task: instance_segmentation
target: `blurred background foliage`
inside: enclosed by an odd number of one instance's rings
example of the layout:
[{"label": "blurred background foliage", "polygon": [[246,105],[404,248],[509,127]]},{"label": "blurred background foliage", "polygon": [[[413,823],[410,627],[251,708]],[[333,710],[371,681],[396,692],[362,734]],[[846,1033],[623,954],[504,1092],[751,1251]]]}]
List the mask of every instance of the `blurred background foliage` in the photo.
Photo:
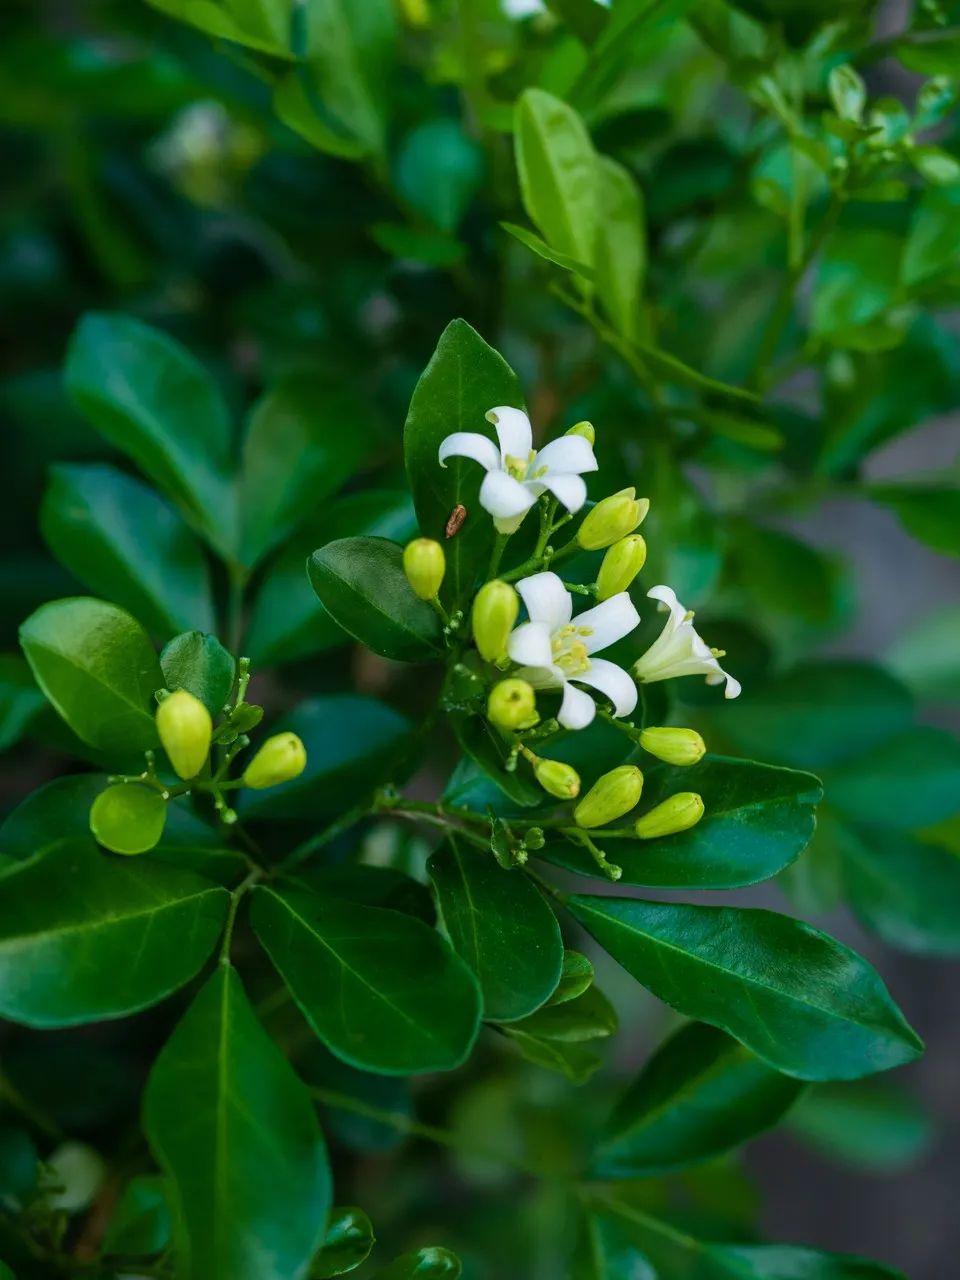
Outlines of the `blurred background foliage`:
[{"label": "blurred background foliage", "polygon": [[[954,414],[960,404],[960,128],[960,5],[662,0],[530,0],[309,0],[8,0],[0,16],[0,147],[5,193],[0,218],[0,463],[7,484],[0,513],[0,726],[6,807],[64,767],[62,733],[16,654],[16,625],[42,601],[99,585],[64,522],[75,464],[126,463],[86,426],[65,394],[61,369],[68,338],[85,311],[126,311],[170,333],[214,371],[238,421],[267,387],[276,413],[324,422],[340,448],[311,466],[299,528],[257,568],[245,636],[261,700],[277,710],[350,679],[413,710],[418,680],[349,651],[305,583],[303,555],[335,535],[374,529],[402,541],[412,530],[399,438],[411,389],[450,317],[463,314],[519,371],[539,434],[587,417],[597,425],[600,463],[641,481],[651,501],[649,579],[671,581],[746,688],[741,701],[722,710],[686,688],[680,715],[704,728],[711,745],[818,772],[827,789],[815,846],[781,881],[796,912],[817,918],[839,912],[858,945],[935,958],[960,952],[960,749],[954,732],[960,689],[960,467]],[[603,1094],[586,1090],[558,1129],[554,1108],[570,1095],[563,1079],[478,1052],[468,1078],[431,1085],[423,1105],[479,1150],[447,1181],[425,1143],[406,1147],[402,1178],[388,1153],[397,1135],[332,1111],[340,1200],[350,1185],[399,1247],[442,1227],[469,1263],[482,1240],[490,1275],[554,1278],[568,1242],[561,1200],[547,1185],[516,1207],[514,1176],[483,1158],[489,1147],[565,1167]],[[940,1125],[957,1127],[935,1059],[958,1049],[942,968],[904,959],[891,985],[933,1046],[934,1066],[912,1069],[938,1114],[931,1118],[898,1083],[815,1088],[790,1115],[794,1137],[849,1168],[894,1171],[902,1205],[875,1251],[919,1277],[942,1278],[955,1214],[931,1187],[956,1156],[948,1140],[911,1175]],[[112,1027],[58,1038],[57,1062],[14,1032],[4,1060],[7,1097],[26,1091],[59,1130],[97,1141],[134,1117],[139,1077],[161,1032],[143,1016],[144,1057]],[[796,1187],[777,1140],[759,1158],[781,1224],[824,1223],[816,1243],[854,1247],[856,1206],[882,1238],[888,1191],[816,1164],[802,1191],[814,1208],[791,1216]],[[760,1212],[749,1174],[729,1163],[645,1185],[658,1206],[718,1238],[750,1235]],[[612,971],[603,977],[625,1026],[612,1071],[635,1065],[655,1041],[654,1010]],[[400,1086],[317,1061],[318,1080],[382,1092],[378,1105],[404,1109]],[[113,582],[103,587],[162,639],[203,619],[159,617]],[[599,215],[577,172],[590,147],[604,158]],[[0,1146],[0,1176],[15,1188],[18,1128]],[[410,838],[370,857],[423,860]],[[902,1229],[912,1209],[928,1230]]]}]

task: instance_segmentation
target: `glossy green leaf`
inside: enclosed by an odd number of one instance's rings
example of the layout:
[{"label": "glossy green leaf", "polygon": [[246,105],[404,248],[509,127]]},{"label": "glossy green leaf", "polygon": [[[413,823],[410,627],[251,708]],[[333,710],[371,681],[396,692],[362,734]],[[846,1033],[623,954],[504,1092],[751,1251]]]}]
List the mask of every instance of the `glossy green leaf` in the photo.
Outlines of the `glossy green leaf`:
[{"label": "glossy green leaf", "polygon": [[124,1187],[109,1223],[103,1244],[103,1253],[108,1256],[147,1257],[157,1254],[167,1247],[171,1234],[171,1215],[168,1197],[163,1179],[152,1175],[137,1175],[129,1180]]},{"label": "glossy green leaf", "polygon": [[373,1228],[369,1218],[363,1210],[355,1207],[334,1207],[331,1211],[322,1248],[310,1266],[309,1274],[310,1280],[323,1280],[350,1272],[363,1263],[370,1253],[375,1242]]},{"label": "glossy green leaf", "polygon": [[320,603],[310,585],[303,565],[313,549],[341,537],[360,535],[380,536],[404,544],[416,534],[416,522],[408,492],[369,490],[348,495],[327,505],[300,535],[271,564],[254,600],[245,647],[255,664],[284,662],[324,651],[351,639]]},{"label": "glossy green leaf", "polygon": [[647,256],[645,219],[642,195],[631,174],[621,165],[606,157],[599,157],[596,169],[598,217],[594,263],[598,293],[618,332],[628,340],[637,337]]},{"label": "glossy green leaf", "polygon": [[6,872],[0,910],[0,1016],[35,1027],[59,1027],[123,1016],[162,1000],[195,975],[209,955],[225,920],[228,896],[223,889],[188,872],[102,854],[91,839],[66,839],[50,847],[42,856]]},{"label": "glossy green leaf", "polygon": [[254,406],[244,440],[240,490],[243,560],[251,565],[290,534],[320,504],[336,492],[355,471],[368,443],[372,421],[368,404],[348,384],[301,373],[278,383]]},{"label": "glossy green leaf", "polygon": [[155,746],[158,740],[153,716],[155,691],[164,685],[159,663],[146,632],[128,613],[110,604],[89,598],[78,597],[44,604],[20,626],[20,643],[41,690],[70,727],[84,742],[106,752],[139,752]]},{"label": "glossy green leaf", "polygon": [[515,126],[517,168],[524,208],[548,244],[576,261],[593,267],[598,217],[597,200],[597,159],[587,130],[575,109],[541,89],[529,88],[524,91],[517,104]]},{"label": "glossy green leaf", "polygon": [[573,896],[567,903],[574,916],[630,974],[666,1003],[688,1016],[724,1029],[772,1066],[799,1079],[819,1080],[856,1078],[912,1061],[922,1050],[922,1043],[904,1019],[875,970],[852,950],[803,922],[767,911],[653,902],[632,899]]},{"label": "glossy green leaf", "polygon": [[[695,766],[682,768],[658,764],[645,772],[644,790],[636,815],[641,814],[676,792],[692,791],[701,795],[707,808],[703,819],[688,831],[656,839],[608,838],[596,833],[593,837],[612,862],[621,867],[623,884],[678,888],[728,888],[769,879],[794,860],[807,845],[814,831],[814,806],[823,794],[819,781],[812,775],[731,758],[709,756]],[[587,850],[561,837],[551,836],[539,856],[587,876],[602,876]]]},{"label": "glossy green leaf", "polygon": [[154,7],[172,17],[196,27],[211,36],[231,41],[258,51],[279,56],[292,56],[290,47],[292,0],[229,0],[223,4],[193,0],[148,0]]},{"label": "glossy green leaf", "polygon": [[805,1092],[791,1111],[786,1122],[789,1131],[832,1160],[868,1173],[894,1172],[912,1165],[929,1147],[934,1138],[934,1121],[921,1104],[903,1089],[886,1082],[867,1081],[817,1086]]},{"label": "glossy green leaf", "polygon": [[441,646],[441,628],[438,616],[432,606],[415,595],[403,571],[401,547],[385,539],[369,537],[351,537],[332,542],[314,552],[307,565],[310,581],[322,605],[341,628],[379,655],[399,661],[426,661],[438,654]]},{"label": "glossy green leaf", "polygon": [[893,511],[907,531],[920,541],[943,555],[960,556],[960,482],[950,486],[927,484],[887,484],[870,486],[868,492],[871,498]]},{"label": "glossy green leaf", "polygon": [[393,1260],[387,1267],[376,1272],[371,1280],[458,1280],[462,1270],[460,1260],[449,1250],[439,1247],[426,1247],[405,1254]]},{"label": "glossy green leaf", "polygon": [[213,717],[222,711],[232,689],[236,672],[236,661],[215,636],[196,631],[190,631],[174,637],[161,652],[160,663],[166,688],[172,690],[185,689],[201,701]]},{"label": "glossy green leaf", "polygon": [[[447,436],[458,431],[481,433],[493,439],[495,435],[484,414],[498,406],[524,407],[518,379],[502,357],[465,321],[457,318],[446,327],[428,364],[414,390],[403,431],[406,468],[421,534],[443,542],[448,569],[442,594],[452,601],[461,601],[473,587],[475,579],[488,562],[494,534],[491,517],[479,506],[479,490],[485,472],[470,459],[450,458],[444,468],[438,463],[438,447]],[[447,522],[459,504],[467,511],[459,530],[449,540],[444,536]]]},{"label": "glossy green leaf", "polygon": [[617,1104],[593,1157],[592,1175],[601,1178],[632,1178],[652,1175],[713,1158],[773,1126],[796,1100],[804,1087],[797,1081],[774,1070],[718,1028],[695,1022],[686,1025],[657,1050]]},{"label": "glossy green leaf", "polygon": [[95,464],[54,467],[41,509],[40,522],[44,538],[55,555],[86,587],[128,609],[151,632],[164,638],[192,627],[212,630],[214,618],[208,567],[199,541],[174,510],[150,488],[113,467]]},{"label": "glossy green leaf", "polygon": [[371,865],[362,863],[319,864],[309,861],[288,877],[300,887],[316,891],[326,896],[333,896],[363,906],[382,907],[412,915],[430,925],[435,924],[436,914],[430,890],[424,884],[392,866]]},{"label": "glossy green leaf", "polygon": [[563,957],[563,945],[555,914],[534,884],[523,874],[503,870],[492,856],[451,837],[431,858],[428,867],[445,929],[454,949],[475,973],[482,993],[484,1018],[497,1021],[511,1021],[525,1017],[548,999],[560,980]]},{"label": "glossy green leaf", "polygon": [[595,974],[593,965],[589,958],[579,952],[567,949],[564,954],[560,980],[548,1003],[550,1005],[560,1004],[575,999],[589,989],[593,982]]},{"label": "glossy green leaf", "polygon": [[554,264],[587,280],[594,280],[594,269],[576,260],[547,244],[540,236],[526,228],[507,222],[500,222],[501,228],[514,238],[541,258]]},{"label": "glossy green leaf", "polygon": [[390,1075],[453,1069],[465,1060],[476,1038],[481,1008],[479,989],[469,969],[434,930],[401,912],[357,905],[296,889],[273,890],[261,887],[255,891],[252,919],[254,929],[311,1026],[331,1051],[353,1066]]},{"label": "glossy green leaf", "polygon": [[0,751],[4,751],[15,745],[26,733],[31,723],[46,704],[44,696],[37,687],[27,663],[17,654],[2,654],[0,658]]},{"label": "glossy green leaf", "polygon": [[65,376],[67,391],[81,412],[109,442],[125,452],[163,489],[179,503],[217,549],[228,552],[235,541],[235,498],[230,471],[231,428],[227,408],[212,377],[185,349],[168,336],[128,316],[95,313],[86,315],[73,335],[67,357]]},{"label": "glossy green leaf", "polygon": [[234,968],[220,964],[193,1001],[154,1064],[144,1097],[144,1122],[149,1143],[174,1192],[177,1275],[189,1280],[282,1280],[302,1273],[321,1242],[330,1201],[330,1178],[323,1139],[309,1094],[257,1019]]},{"label": "glossy green leaf", "polygon": [[831,771],[827,784],[827,796],[830,804],[848,816],[866,823],[887,824],[902,831],[933,824],[960,812],[960,740],[945,731],[919,725],[889,740],[866,754]]},{"label": "glossy green leaf", "polygon": [[530,776],[530,772],[522,763],[513,772],[505,767],[509,757],[509,747],[501,736],[483,716],[452,713],[450,720],[460,746],[465,753],[481,770],[484,782],[492,785],[521,809],[533,807],[543,803],[544,793]]},{"label": "glossy green leaf", "polygon": [[244,816],[285,821],[300,819],[316,820],[326,815],[337,815],[373,791],[400,760],[407,745],[411,726],[403,716],[373,699],[349,694],[338,694],[307,700],[270,731],[290,731],[301,737],[307,751],[307,766],[295,780],[265,790],[244,792],[239,803]]}]

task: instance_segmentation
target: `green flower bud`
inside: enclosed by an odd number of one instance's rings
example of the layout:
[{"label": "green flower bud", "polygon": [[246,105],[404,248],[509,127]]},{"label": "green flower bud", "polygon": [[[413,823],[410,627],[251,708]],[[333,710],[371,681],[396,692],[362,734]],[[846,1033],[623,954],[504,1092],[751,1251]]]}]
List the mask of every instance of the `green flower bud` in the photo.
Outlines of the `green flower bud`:
[{"label": "green flower bud", "polygon": [[407,578],[415,594],[422,600],[431,600],[435,598],[443,581],[445,570],[445,555],[440,543],[432,539],[420,538],[409,542],[403,551],[403,567]]},{"label": "green flower bud", "polygon": [[203,703],[188,691],[181,689],[172,693],[161,701],[156,712],[156,720],[159,737],[174,770],[179,777],[186,780],[197,776],[206,762],[209,752],[212,733],[212,723],[210,715]]},{"label": "green flower bud", "polygon": [[600,501],[586,515],[578,531],[577,538],[579,545],[586,550],[597,550],[609,547],[632,532],[644,519],[649,509],[649,499],[636,499],[634,487],[628,487]]},{"label": "green flower bud", "polygon": [[701,760],[706,751],[706,745],[700,734],[694,730],[686,728],[660,727],[650,727],[642,730],[639,738],[640,746],[649,753],[659,759],[673,765],[686,766],[695,764]]},{"label": "green flower bud", "polygon": [[635,825],[636,835],[644,840],[673,834],[689,829],[698,823],[704,814],[704,804],[699,794],[686,792],[674,794],[639,819]]},{"label": "green flower bud", "polygon": [[162,835],[167,814],[167,804],[162,794],[156,789],[134,783],[120,783],[108,787],[96,797],[91,807],[89,818],[90,829],[99,843],[112,852],[127,855],[134,855],[146,852],[156,846]]},{"label": "green flower bud", "polygon": [[539,721],[533,687],[526,681],[515,677],[500,681],[490,692],[487,704],[488,719],[499,728],[507,730],[529,729]]},{"label": "green flower bud", "polygon": [[607,825],[631,811],[639,801],[644,781],[642,771],[634,765],[624,765],[604,774],[589,790],[574,810],[574,822],[582,828],[593,828]]},{"label": "green flower bud", "polygon": [[523,839],[523,844],[525,848],[531,851],[538,851],[543,848],[546,842],[545,835],[543,829],[538,827],[531,827],[525,833]]},{"label": "green flower bud", "polygon": [[562,800],[571,800],[576,798],[580,789],[580,779],[578,773],[569,765],[559,761],[537,758],[533,761],[533,768],[536,779],[543,789],[551,795]]},{"label": "green flower bud", "polygon": [[504,657],[509,636],[519,614],[519,597],[514,588],[501,580],[492,580],[481,587],[474,601],[472,613],[472,627],[474,640],[481,655],[487,662],[495,662]]},{"label": "green flower bud", "polygon": [[576,424],[565,432],[565,435],[579,435],[584,437],[592,447],[595,443],[596,433],[592,423],[585,420]]},{"label": "green flower bud", "polygon": [[633,581],[644,565],[647,554],[647,548],[643,535],[633,534],[619,540],[608,549],[601,564],[597,580],[597,599],[603,601],[621,592],[628,590]]},{"label": "green flower bud", "polygon": [[304,771],[307,759],[304,745],[298,736],[290,732],[284,732],[271,737],[261,746],[243,774],[243,785],[257,790],[268,788],[294,779]]}]

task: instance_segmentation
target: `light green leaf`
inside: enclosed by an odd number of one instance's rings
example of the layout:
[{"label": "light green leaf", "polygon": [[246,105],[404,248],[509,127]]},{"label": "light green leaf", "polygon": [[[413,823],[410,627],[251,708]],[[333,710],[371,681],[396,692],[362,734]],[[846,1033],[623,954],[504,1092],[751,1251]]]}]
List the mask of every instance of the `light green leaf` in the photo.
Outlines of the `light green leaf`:
[{"label": "light green leaf", "polygon": [[259,1023],[233,967],[221,964],[206,982],[167,1042],[152,1068],[144,1097],[144,1123],[150,1145],[174,1192],[177,1275],[184,1280],[284,1280],[302,1273],[322,1241],[330,1197],[330,1178],[323,1139],[309,1095],[283,1055]]},{"label": "light green leaf", "polygon": [[331,1211],[322,1248],[311,1264],[309,1274],[310,1280],[323,1280],[350,1272],[363,1263],[370,1253],[375,1242],[373,1228],[369,1218],[363,1210],[355,1207],[334,1207]]},{"label": "light green leaf", "polygon": [[232,690],[236,672],[236,663],[233,657],[213,635],[206,635],[199,631],[190,631],[174,637],[161,652],[160,663],[166,688],[172,691],[185,689],[201,701],[213,717],[221,712]]},{"label": "light green leaf", "polygon": [[596,242],[597,212],[597,160],[589,135],[578,113],[564,102],[540,89],[530,88],[524,91],[517,102],[515,128],[517,166],[524,208],[549,245],[575,260],[593,267]]},{"label": "light green leaf", "polygon": [[376,1072],[401,1075],[454,1069],[467,1058],[477,1034],[481,1009],[480,991],[469,969],[434,930],[405,914],[294,889],[277,890],[260,887],[255,891],[252,918],[255,931],[314,1031],[333,1053],[351,1065]]},{"label": "light green leaf", "polygon": [[187,0],[148,0],[154,7],[170,16],[195,27],[213,37],[229,40],[260,52],[287,57],[292,56],[290,44],[291,31],[290,26],[294,0]]},{"label": "light green leaf", "polygon": [[40,512],[41,532],[54,554],[85,586],[130,610],[150,632],[166,637],[194,626],[212,630],[214,618],[208,568],[200,544],[181,518],[149,487],[108,465],[54,466]]},{"label": "light green leaf", "polygon": [[500,227],[522,244],[540,257],[589,281],[594,279],[594,269],[574,259],[549,245],[535,233],[521,226],[507,222],[501,222]]},{"label": "light green leaf", "polygon": [[564,951],[559,927],[550,906],[526,875],[503,870],[492,855],[469,847],[451,837],[430,859],[428,870],[436,894],[443,924],[453,947],[476,975],[483,996],[484,1016],[487,1020],[510,1021],[525,1017],[548,999],[560,980]]},{"label": "light green leaf", "polygon": [[100,852],[91,839],[65,839],[53,845],[40,856],[8,871],[3,878],[4,892],[0,901],[0,1016],[34,1027],[59,1027],[123,1016],[158,1002],[192,978],[206,960],[223,925],[229,897],[223,889],[191,873],[137,860],[118,859]]},{"label": "light green leaf", "polygon": [[652,902],[628,899],[573,896],[567,905],[576,918],[632,976],[681,1013],[725,1030],[778,1070],[805,1080],[853,1079],[912,1061],[922,1050],[922,1043],[900,1013],[875,970],[852,950],[803,922],[767,911]]},{"label": "light green leaf", "polygon": [[44,604],[20,626],[20,643],[41,690],[73,731],[87,744],[106,752],[139,752],[155,746],[158,740],[153,714],[154,692],[164,684],[159,662],[146,633],[128,612],[93,598],[76,597]]},{"label": "light green leaf", "polygon": [[589,989],[593,982],[595,974],[593,965],[589,958],[577,951],[568,949],[564,953],[562,969],[560,980],[549,1000],[548,1005],[560,1004],[575,999]]},{"label": "light green leaf", "polygon": [[638,336],[641,304],[647,258],[645,215],[642,194],[629,171],[609,157],[599,157],[596,172],[598,211],[597,234],[594,259],[598,295],[619,333],[629,341]]}]

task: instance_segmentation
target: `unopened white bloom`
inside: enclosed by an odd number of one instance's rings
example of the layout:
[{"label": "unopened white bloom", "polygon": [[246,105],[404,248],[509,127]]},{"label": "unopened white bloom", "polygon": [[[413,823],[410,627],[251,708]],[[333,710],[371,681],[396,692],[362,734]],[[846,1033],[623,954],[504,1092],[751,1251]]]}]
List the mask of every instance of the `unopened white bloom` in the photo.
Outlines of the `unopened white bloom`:
[{"label": "unopened white bloom", "polygon": [[502,406],[489,410],[485,417],[496,427],[499,447],[486,436],[471,432],[456,432],[445,438],[439,448],[440,465],[453,456],[468,458],[480,463],[487,473],[480,488],[480,505],[492,515],[499,533],[512,533],[518,528],[527,512],[544,492],[549,491],[572,513],[578,512],[586,500],[586,486],[581,473],[597,470],[597,463],[590,443],[582,435],[565,435],[549,443],[537,452],[533,450],[531,425],[526,413],[514,408]]},{"label": "unopened white bloom", "polygon": [[563,695],[558,721],[568,729],[582,729],[592,722],[596,709],[593,699],[572,682],[596,689],[611,701],[615,717],[629,715],[637,705],[638,691],[629,674],[611,661],[592,657],[633,631],[640,618],[627,592],[620,593],[573,618],[573,598],[555,573],[541,572],[516,583],[530,619],[512,631],[508,644],[508,655],[523,667],[515,674],[536,688],[561,688]]},{"label": "unopened white bloom", "polygon": [[724,654],[707,646],[693,626],[693,612],[687,610],[678,600],[675,592],[667,585],[657,585],[647,592],[648,597],[655,599],[670,613],[660,636],[634,665],[633,672],[639,681],[648,683],[686,675],[705,675],[707,685],[715,685],[725,682],[725,697],[729,699],[737,697],[741,691],[741,683],[722,669],[718,660]]}]

